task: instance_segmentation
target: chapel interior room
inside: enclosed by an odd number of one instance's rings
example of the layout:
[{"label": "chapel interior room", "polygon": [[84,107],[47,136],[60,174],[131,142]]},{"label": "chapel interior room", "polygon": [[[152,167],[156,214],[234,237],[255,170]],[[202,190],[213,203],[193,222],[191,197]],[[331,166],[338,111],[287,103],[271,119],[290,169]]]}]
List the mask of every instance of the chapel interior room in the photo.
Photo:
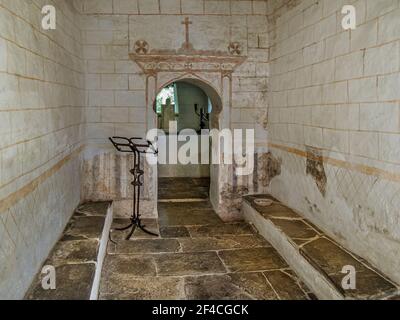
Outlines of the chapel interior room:
[{"label": "chapel interior room", "polygon": [[400,300],[400,0],[0,0],[0,300]]}]

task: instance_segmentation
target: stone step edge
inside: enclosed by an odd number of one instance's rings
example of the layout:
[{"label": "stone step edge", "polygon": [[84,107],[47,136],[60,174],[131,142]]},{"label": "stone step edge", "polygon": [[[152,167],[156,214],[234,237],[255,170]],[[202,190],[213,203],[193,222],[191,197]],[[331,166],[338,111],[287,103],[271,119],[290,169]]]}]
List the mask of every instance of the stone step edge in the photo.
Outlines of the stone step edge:
[{"label": "stone step edge", "polygon": [[[246,198],[242,204],[243,211],[245,220],[252,224],[261,235],[273,246],[316,295],[319,299],[330,300],[342,300],[347,299],[342,289],[337,287],[325,273],[298,248],[297,244],[293,243],[287,234],[273,223],[273,221],[265,217],[249,204]],[[378,299],[385,299],[390,297],[390,295],[372,296],[369,298]],[[396,285],[376,270],[364,264],[368,268],[374,271],[397,287]],[[354,255],[342,247],[341,248],[349,254]],[[396,295],[398,293],[394,292],[390,294]]]},{"label": "stone step edge", "polygon": [[308,260],[303,256],[291,242],[287,236],[269,220],[265,218],[255,209],[244,200],[242,206],[245,220],[252,224],[257,230],[278,252],[318,298],[318,299],[329,300],[342,300],[345,298],[336,288],[329,279],[328,279],[310,264]]},{"label": "stone step edge", "polygon": [[158,202],[161,203],[177,203],[194,202],[192,203],[199,202],[204,202],[209,201],[209,198],[178,198],[176,199],[158,199]]},{"label": "stone step edge", "polygon": [[102,270],[104,261],[106,254],[111,227],[113,220],[113,202],[110,202],[107,211],[101,237],[100,240],[100,244],[98,250],[95,273],[93,280],[90,296],[90,300],[98,300]]},{"label": "stone step edge", "polygon": [[[248,199],[244,199],[242,207],[245,219],[268,241],[281,255],[298,274],[302,279],[316,294],[319,299],[355,299],[351,297],[347,297],[343,289],[333,282],[332,280],[319,265],[304,253],[298,245],[282,230],[270,219],[266,217],[250,204]],[[399,296],[400,290],[399,286],[397,285],[378,270],[367,264],[357,257],[351,252],[333,241],[339,248],[356,259],[366,267],[393,285],[393,290],[370,296],[366,299],[388,299]],[[323,236],[328,239],[330,237]]]}]

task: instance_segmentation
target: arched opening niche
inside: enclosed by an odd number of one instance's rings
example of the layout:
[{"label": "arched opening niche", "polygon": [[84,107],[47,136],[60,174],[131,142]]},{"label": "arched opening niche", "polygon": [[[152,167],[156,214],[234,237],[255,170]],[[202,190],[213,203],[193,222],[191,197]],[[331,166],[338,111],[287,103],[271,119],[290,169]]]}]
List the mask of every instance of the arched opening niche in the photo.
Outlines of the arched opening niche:
[{"label": "arched opening niche", "polygon": [[[156,98],[158,97],[161,92],[166,88],[170,88],[174,86],[176,91],[175,94],[178,101],[174,104],[180,106],[175,108],[180,110],[176,112],[188,111],[184,109],[192,100],[193,104],[198,104],[198,112],[201,109],[207,109],[209,116],[205,129],[220,129],[219,117],[223,108],[223,104],[220,93],[210,84],[197,78],[182,78],[170,81],[158,88],[157,91]],[[189,101],[183,106],[181,97],[182,97],[181,89],[185,90],[187,87],[190,91],[191,87],[198,92],[197,97],[195,97]],[[202,92],[209,101],[209,106],[205,108],[205,102],[198,97]],[[153,103],[153,111],[157,112],[157,99]],[[201,129],[200,127],[196,128],[195,127],[188,125],[194,129]],[[191,94],[196,96],[196,91]]]},{"label": "arched opening niche", "polygon": [[[212,106],[212,109],[209,115],[209,120],[208,129],[221,129],[230,127],[231,88],[231,77],[219,74],[213,74],[209,73],[201,76],[199,75],[183,73],[180,75],[174,72],[163,72],[162,74],[150,75],[147,79],[147,129],[159,128],[159,116],[156,111],[157,105],[157,96],[164,88],[176,84],[185,84],[190,85],[199,89],[208,97]],[[222,164],[209,164],[209,171],[210,182],[209,189],[209,194],[210,200],[216,212],[224,218],[224,210],[222,207],[221,199],[222,186],[228,182],[227,168]],[[158,190],[159,166],[150,166],[148,174],[149,178],[148,182],[150,186],[149,193],[152,198],[158,199]],[[210,145],[210,152],[214,146]],[[158,204],[155,203],[155,209]]]}]

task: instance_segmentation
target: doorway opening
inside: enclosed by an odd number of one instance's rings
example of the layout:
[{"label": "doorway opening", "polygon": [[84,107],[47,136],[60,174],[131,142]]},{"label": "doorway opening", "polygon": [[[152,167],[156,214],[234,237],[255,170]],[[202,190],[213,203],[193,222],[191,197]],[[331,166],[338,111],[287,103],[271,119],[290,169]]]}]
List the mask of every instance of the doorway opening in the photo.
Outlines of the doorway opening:
[{"label": "doorway opening", "polygon": [[[183,199],[208,199],[210,192],[210,179],[211,173],[210,157],[211,149],[210,140],[207,129],[213,129],[213,119],[218,108],[214,108],[213,99],[204,89],[204,85],[200,85],[195,79],[174,81],[163,87],[158,94],[154,105],[154,109],[157,115],[157,126],[163,134],[158,136],[159,147],[164,148],[168,156],[167,164],[158,164],[158,196],[160,200]],[[176,143],[178,151],[184,146],[196,144],[197,155],[189,154],[191,159],[197,159],[183,164],[179,161],[175,164],[170,161],[170,155],[168,151],[172,143]],[[193,151],[191,147],[187,155]],[[209,159],[205,164],[204,158]],[[206,148],[204,142],[206,140]]]}]

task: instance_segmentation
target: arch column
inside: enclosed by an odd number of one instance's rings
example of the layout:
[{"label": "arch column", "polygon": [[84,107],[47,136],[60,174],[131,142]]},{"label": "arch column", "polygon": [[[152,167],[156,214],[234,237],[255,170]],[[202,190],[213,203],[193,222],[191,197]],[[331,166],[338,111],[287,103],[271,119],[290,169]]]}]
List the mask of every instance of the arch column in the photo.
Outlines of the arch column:
[{"label": "arch column", "polygon": [[[150,129],[157,128],[157,114],[153,111],[152,106],[153,101],[155,101],[157,93],[157,79],[155,75],[148,75],[146,79],[146,134]],[[144,161],[145,165],[145,175],[144,177],[147,188],[147,195],[150,200],[155,199],[153,202],[153,215],[158,217],[157,205],[158,201],[158,170],[157,165],[151,165],[146,161]]]}]

